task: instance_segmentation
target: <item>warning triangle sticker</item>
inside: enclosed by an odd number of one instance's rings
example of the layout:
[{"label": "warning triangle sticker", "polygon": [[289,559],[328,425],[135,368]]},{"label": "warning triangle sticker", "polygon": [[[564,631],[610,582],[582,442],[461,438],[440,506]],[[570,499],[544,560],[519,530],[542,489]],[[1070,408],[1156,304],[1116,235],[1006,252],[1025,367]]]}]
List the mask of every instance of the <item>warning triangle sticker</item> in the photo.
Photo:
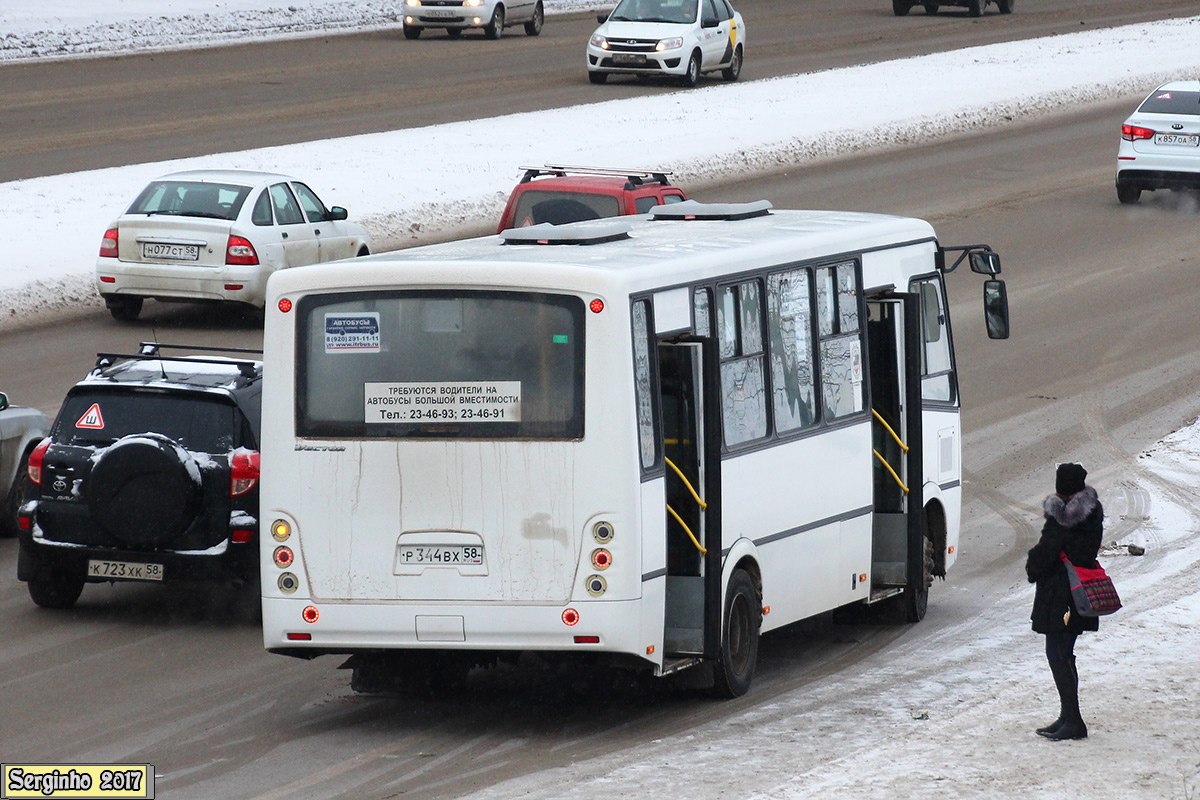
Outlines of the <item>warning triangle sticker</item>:
[{"label": "warning triangle sticker", "polygon": [[77,422],[75,427],[89,429],[103,429],[105,425],[98,403],[93,403],[91,407],[85,412]]}]

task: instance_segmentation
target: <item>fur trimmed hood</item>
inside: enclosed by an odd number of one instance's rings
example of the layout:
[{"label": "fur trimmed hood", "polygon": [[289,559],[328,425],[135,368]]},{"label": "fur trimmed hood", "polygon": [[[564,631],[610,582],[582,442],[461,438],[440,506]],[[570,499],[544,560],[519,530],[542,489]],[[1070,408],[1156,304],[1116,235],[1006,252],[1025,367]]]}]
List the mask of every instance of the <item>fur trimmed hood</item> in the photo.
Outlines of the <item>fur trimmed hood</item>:
[{"label": "fur trimmed hood", "polygon": [[1083,522],[1100,505],[1097,493],[1093,487],[1086,485],[1083,490],[1072,495],[1069,501],[1064,502],[1061,497],[1056,494],[1051,494],[1044,500],[1043,507],[1045,518],[1052,519],[1065,528],[1072,528]]}]

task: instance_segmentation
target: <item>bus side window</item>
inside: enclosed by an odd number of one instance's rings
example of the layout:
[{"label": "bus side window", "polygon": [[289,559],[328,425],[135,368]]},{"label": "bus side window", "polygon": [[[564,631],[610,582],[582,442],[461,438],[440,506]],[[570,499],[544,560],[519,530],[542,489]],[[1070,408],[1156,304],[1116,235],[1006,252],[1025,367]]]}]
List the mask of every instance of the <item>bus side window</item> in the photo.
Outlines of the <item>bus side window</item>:
[{"label": "bus side window", "polygon": [[818,269],[816,274],[820,343],[820,372],[823,404],[826,418],[833,419],[860,412],[864,409],[863,388],[863,374],[858,304],[857,276],[854,262],[844,262],[835,266]]},{"label": "bus side window", "polygon": [[922,398],[928,400],[950,402],[954,400],[954,379],[946,305],[938,282],[933,279],[914,283],[913,290],[919,292],[923,346],[921,352]]},{"label": "bus side window", "polygon": [[710,290],[699,288],[694,291],[693,298],[693,326],[696,336],[709,337],[713,336],[710,312]]},{"label": "bus side window", "polygon": [[653,395],[653,387],[651,381],[649,307],[648,301],[635,301],[632,310],[632,324],[634,359],[635,395],[641,463],[643,469],[651,469],[657,463],[657,450],[652,399]]},{"label": "bus side window", "polygon": [[807,270],[800,269],[768,276],[768,326],[771,345],[771,372],[776,431],[781,432],[795,430],[812,424],[815,420],[815,380],[814,376],[811,325],[810,277]]},{"label": "bus side window", "polygon": [[760,284],[756,279],[720,288],[717,306],[717,323],[721,365],[720,371],[724,436],[726,445],[730,446],[767,436],[767,420],[764,369],[765,356],[762,343],[762,317]]}]

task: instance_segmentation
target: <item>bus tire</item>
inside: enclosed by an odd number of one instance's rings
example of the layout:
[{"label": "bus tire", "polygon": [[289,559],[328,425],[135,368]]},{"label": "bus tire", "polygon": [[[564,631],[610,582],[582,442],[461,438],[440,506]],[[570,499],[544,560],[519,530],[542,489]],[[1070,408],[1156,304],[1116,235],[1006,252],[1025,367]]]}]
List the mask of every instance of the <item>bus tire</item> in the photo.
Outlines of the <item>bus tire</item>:
[{"label": "bus tire", "polygon": [[761,599],[753,581],[747,572],[739,568],[733,571],[726,595],[722,620],[721,643],[719,661],[714,667],[714,681],[713,692],[715,696],[730,699],[742,696],[749,690],[756,664],[762,614]]},{"label": "bus tire", "polygon": [[922,581],[919,585],[906,590],[903,595],[905,599],[904,608],[906,622],[913,623],[920,622],[926,615],[929,593],[933,578],[934,564],[934,546],[932,540],[926,536],[924,540]]}]

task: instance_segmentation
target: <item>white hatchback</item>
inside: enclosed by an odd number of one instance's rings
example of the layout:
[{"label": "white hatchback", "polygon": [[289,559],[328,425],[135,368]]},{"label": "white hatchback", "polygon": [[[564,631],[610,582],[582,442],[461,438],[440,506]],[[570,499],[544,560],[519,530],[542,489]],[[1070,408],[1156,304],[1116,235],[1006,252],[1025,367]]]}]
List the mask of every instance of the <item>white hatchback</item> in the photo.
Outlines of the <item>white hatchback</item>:
[{"label": "white hatchback", "polygon": [[1165,83],[1152,92],[1122,126],[1116,177],[1116,188],[1119,201],[1125,204],[1137,203],[1142,191],[1159,189],[1200,190],[1200,79]]},{"label": "white hatchback", "polygon": [[609,75],[670,76],[678,79],[686,86],[695,86],[701,74],[720,70],[725,80],[734,81],[739,77],[744,57],[746,34],[742,16],[732,8],[727,0],[621,0],[610,14],[597,15],[601,25],[593,34],[587,46],[586,63],[591,83],[604,83]]},{"label": "white hatchback", "polygon": [[523,24],[526,35],[535,36],[540,34],[544,21],[544,9],[542,0],[404,0],[403,32],[406,39],[417,39],[425,28],[442,28],[452,38],[457,38],[464,30],[481,29],[488,39],[499,39],[504,28]]},{"label": "white hatchback", "polygon": [[215,171],[199,170],[171,173],[151,182],[104,234],[96,266],[98,290],[114,319],[129,321],[137,318],[145,298],[170,301],[226,301],[263,307],[266,279],[273,270],[369,254],[370,240],[364,228],[348,221],[345,207],[328,208],[306,184],[284,175],[238,170]]}]

